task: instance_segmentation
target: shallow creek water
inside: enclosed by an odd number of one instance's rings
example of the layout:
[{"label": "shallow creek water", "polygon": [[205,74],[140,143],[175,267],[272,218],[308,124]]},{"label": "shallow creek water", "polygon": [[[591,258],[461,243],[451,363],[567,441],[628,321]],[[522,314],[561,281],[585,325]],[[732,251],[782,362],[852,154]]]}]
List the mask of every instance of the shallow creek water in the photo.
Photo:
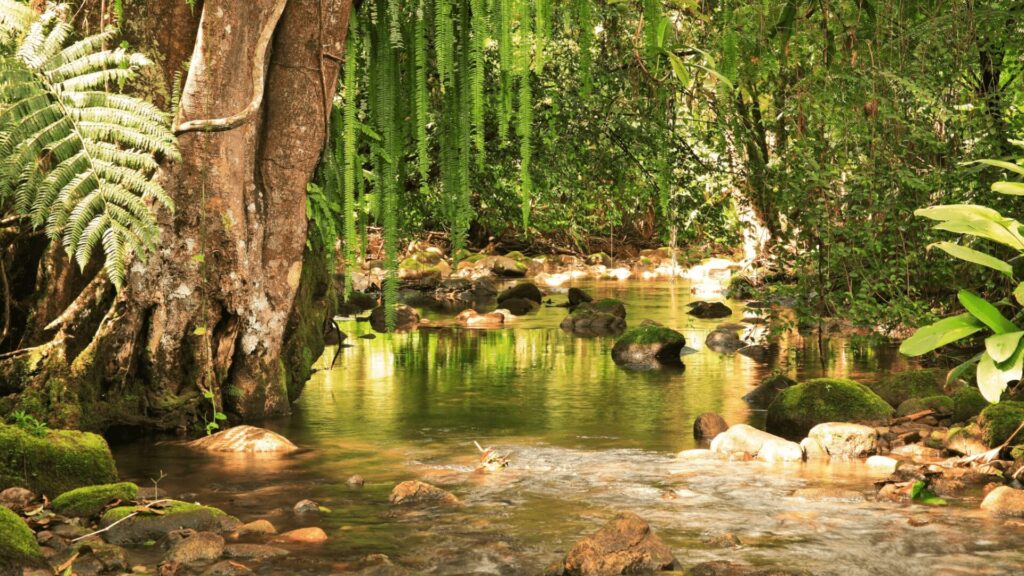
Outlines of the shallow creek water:
[{"label": "shallow creek water", "polygon": [[[691,428],[694,417],[707,410],[721,413],[728,422],[763,422],[763,413],[750,410],[741,397],[773,370],[780,369],[799,379],[827,374],[868,381],[887,371],[906,368],[892,346],[857,346],[845,340],[829,341],[823,363],[817,341],[793,335],[783,339],[778,356],[765,366],[739,355],[719,355],[703,348],[704,337],[718,322],[687,317],[688,285],[638,281],[580,283],[596,297],[616,297],[626,302],[631,326],[648,317],[680,330],[698,352],[685,357],[685,371],[627,372],[609,359],[614,338],[575,338],[557,328],[566,310],[547,307],[500,330],[428,330],[367,340],[356,337],[371,330],[366,323],[341,323],[355,347],[342,349],[335,368],[318,372],[309,382],[291,417],[266,423],[309,451],[291,457],[198,455],[176,446],[147,441],[114,446],[121,475],[144,485],[164,471],[160,490],[220,507],[244,520],[268,518],[281,529],[318,524],[331,536],[325,545],[293,549],[292,557],[260,573],[317,574],[337,572],[366,554],[381,553],[419,574],[536,574],[619,511],[634,511],[649,521],[685,566],[708,560],[730,560],[758,565],[805,569],[819,575],[1024,574],[1024,530],[987,517],[978,510],[980,495],[937,508],[880,503],[807,502],[790,496],[797,488],[827,486],[857,489],[870,496],[878,476],[859,463],[769,465],[756,462],[682,462],[674,459],[679,450],[696,447]],[[444,510],[394,510],[386,504],[389,491],[398,481],[419,478],[453,491],[466,505]],[[496,474],[473,473],[478,453],[473,441],[513,454],[511,468]],[[298,518],[291,513],[291,504],[310,497],[331,510],[314,518]],[[718,548],[704,541],[727,531],[741,540],[739,548]],[[345,480],[355,473],[366,478],[365,488],[351,488]],[[742,319],[743,304],[730,303],[736,313],[730,322]]]}]

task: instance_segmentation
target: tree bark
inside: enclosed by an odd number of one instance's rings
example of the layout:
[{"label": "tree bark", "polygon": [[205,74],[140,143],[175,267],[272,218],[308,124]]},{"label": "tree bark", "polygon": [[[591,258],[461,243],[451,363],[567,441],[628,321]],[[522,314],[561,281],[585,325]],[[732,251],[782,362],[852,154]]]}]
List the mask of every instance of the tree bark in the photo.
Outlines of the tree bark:
[{"label": "tree bark", "polygon": [[[295,309],[300,282],[324,282],[324,277],[303,272],[307,228],[305,188],[321,156],[352,4],[351,0],[207,0],[203,6],[175,124],[228,117],[249,107],[261,88],[264,94],[253,112],[235,126],[220,131],[186,132],[178,138],[183,161],[163,167],[161,182],[176,203],[174,214],[160,213],[161,241],[156,252],[133,263],[129,278],[87,346],[72,358],[44,344],[33,352],[34,359],[49,357],[56,362],[29,362],[35,372],[60,372],[81,400],[106,398],[138,402],[135,414],[82,415],[82,421],[62,423],[98,429],[127,420],[171,429],[211,418],[214,407],[248,420],[289,412],[289,379],[310,369],[288,370],[282,358],[287,332],[310,334],[309,330],[295,331],[296,325],[322,325],[325,310]],[[140,18],[184,17],[178,0],[149,1]],[[176,39],[164,65],[178,67],[175,54],[185,49]],[[302,344],[312,362],[322,349],[322,341]],[[142,29],[173,29],[171,22],[148,21]],[[152,37],[158,49],[170,38],[159,34]],[[274,30],[269,46],[260,32]],[[165,82],[173,77],[173,69],[161,71]],[[305,307],[323,299],[302,298]]]}]

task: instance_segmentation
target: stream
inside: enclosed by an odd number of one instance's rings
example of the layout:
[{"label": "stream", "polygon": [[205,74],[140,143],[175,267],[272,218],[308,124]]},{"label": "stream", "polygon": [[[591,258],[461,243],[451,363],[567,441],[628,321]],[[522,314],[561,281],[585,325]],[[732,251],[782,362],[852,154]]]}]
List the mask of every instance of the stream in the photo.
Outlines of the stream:
[{"label": "stream", "polygon": [[[837,337],[827,342],[823,359],[816,340],[789,333],[781,338],[778,355],[765,365],[740,355],[720,355],[704,348],[704,338],[718,323],[743,319],[743,303],[729,302],[735,313],[732,319],[701,321],[685,314],[691,291],[685,282],[591,281],[576,284],[597,297],[614,297],[626,302],[630,326],[649,318],[681,331],[697,352],[684,357],[685,370],[630,372],[615,366],[609,354],[615,338],[578,338],[558,329],[566,309],[547,306],[498,330],[434,329],[362,340],[370,325],[350,319],[340,324],[354,346],[341,349],[335,367],[315,373],[290,417],[263,423],[308,450],[292,456],[199,454],[149,439],[113,446],[121,477],[148,487],[163,472],[160,491],[220,507],[245,521],[266,517],[281,530],[317,523],[331,536],[325,544],[294,549],[291,557],[257,573],[326,574],[339,572],[363,556],[381,553],[417,574],[537,574],[620,511],[632,511],[646,519],[686,567],[709,559],[808,570],[817,575],[1024,574],[1024,529],[990,518],[979,510],[980,493],[939,508],[873,502],[873,482],[883,477],[860,462],[799,464],[676,460],[675,453],[698,446],[692,435],[693,420],[706,410],[719,413],[730,423],[762,424],[764,412],[751,410],[741,397],[776,369],[798,379],[829,375],[868,381],[908,367],[892,345],[866,345]],[[451,490],[465,505],[425,510],[394,509],[386,502],[392,486],[407,479],[420,479]],[[801,487],[838,487],[863,491],[870,499],[860,503],[803,501],[790,495]],[[511,467],[498,474],[473,473],[479,455],[474,442],[511,454]],[[330,509],[313,519],[294,516],[291,505],[307,497]],[[727,532],[740,539],[739,547],[718,547],[711,541]],[[355,473],[366,478],[365,487],[351,487],[346,480]],[[320,365],[329,365],[335,349],[328,349]]]}]

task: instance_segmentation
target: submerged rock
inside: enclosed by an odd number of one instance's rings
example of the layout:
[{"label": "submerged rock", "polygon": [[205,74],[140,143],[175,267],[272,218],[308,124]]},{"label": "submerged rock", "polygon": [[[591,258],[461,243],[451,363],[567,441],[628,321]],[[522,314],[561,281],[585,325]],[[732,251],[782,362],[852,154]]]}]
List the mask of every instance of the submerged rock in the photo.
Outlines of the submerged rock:
[{"label": "submerged rock", "polygon": [[510,287],[498,294],[497,299],[499,306],[503,306],[505,301],[513,299],[521,299],[531,301],[538,305],[542,303],[543,299],[543,294],[539,288],[531,282],[523,282]]},{"label": "submerged rock", "polygon": [[459,499],[447,491],[429,484],[415,480],[399,483],[391,492],[389,498],[390,503],[394,505],[446,504],[459,504]]},{"label": "submerged rock", "polygon": [[[401,304],[395,305],[395,332],[406,332],[417,328],[420,322],[420,315],[415,309],[407,305]],[[387,332],[386,319],[386,311],[384,306],[379,306],[372,311],[369,317],[369,321],[372,329],[382,333]]]},{"label": "submerged rock", "polygon": [[273,535],[277,533],[277,529],[272,523],[265,519],[260,519],[244,524],[237,529],[234,534],[235,537],[240,537],[258,535]]},{"label": "submerged rock", "polygon": [[797,384],[781,392],[768,408],[766,429],[771,432],[794,437],[804,436],[817,424],[828,422],[870,421],[886,419],[892,415],[893,408],[866,386],[850,380],[834,378],[821,378]]},{"label": "submerged rock", "polygon": [[520,298],[511,298],[500,302],[500,306],[515,316],[524,316],[533,312],[539,308],[539,304],[531,300]]},{"label": "submerged rock", "polygon": [[267,545],[257,544],[227,544],[224,549],[224,557],[228,558],[260,562],[289,555],[289,551],[281,548]]},{"label": "submerged rock", "polygon": [[87,518],[97,515],[109,504],[116,501],[132,501],[138,496],[138,486],[129,482],[110,484],[78,488],[64,493],[52,501],[52,509],[59,514],[66,516]]},{"label": "submerged rock", "polygon": [[192,448],[209,452],[262,453],[285,453],[299,450],[299,448],[286,438],[272,431],[247,425],[242,425],[227,429],[212,435],[189,442],[186,445]]},{"label": "submerged rock", "polygon": [[718,435],[711,443],[711,451],[726,456],[731,456],[739,453],[767,461],[801,461],[804,453],[799,445],[744,424],[735,424],[726,431]]},{"label": "submerged rock", "polygon": [[701,319],[715,319],[728,317],[732,315],[733,311],[727,306],[720,302],[709,302],[697,301],[689,304],[690,309],[687,313]]},{"label": "submerged rock", "polygon": [[597,302],[579,304],[560,324],[560,328],[565,331],[584,336],[620,335],[626,328],[625,318],[626,314],[625,306],[618,300],[604,299]]},{"label": "submerged rock", "polygon": [[796,381],[782,374],[778,374],[767,377],[753,390],[745,395],[743,398],[747,403],[754,407],[768,407],[782,391],[796,384]]},{"label": "submerged rock", "polygon": [[304,543],[308,544],[321,543],[328,540],[328,536],[322,528],[316,527],[306,527],[292,530],[281,534],[274,538],[272,542],[285,543]]},{"label": "submerged rock", "polygon": [[990,492],[984,499],[980,507],[993,515],[999,516],[1019,518],[1024,518],[1024,490],[1015,489],[1008,486],[999,486]]},{"label": "submerged rock", "polygon": [[567,295],[569,307],[575,307],[584,303],[588,303],[593,301],[593,297],[582,289],[574,287],[570,287]]},{"label": "submerged rock", "polygon": [[705,341],[705,346],[712,351],[720,353],[733,353],[747,345],[739,338],[736,330],[717,328],[709,333]]},{"label": "submerged rock", "polygon": [[612,358],[616,364],[628,366],[635,365],[647,366],[656,365],[682,366],[680,354],[685,344],[685,337],[680,333],[672,329],[656,326],[642,326],[628,331],[617,341],[612,350]]},{"label": "submerged rock", "polygon": [[214,564],[201,573],[201,576],[247,576],[253,574],[252,570],[243,564],[229,560],[224,560]]},{"label": "submerged rock", "polygon": [[863,493],[857,491],[838,488],[820,488],[804,488],[796,490],[792,496],[811,501],[840,502],[861,502],[865,500]]},{"label": "submerged rock", "polygon": [[701,414],[694,422],[693,427],[693,434],[696,439],[704,439],[711,440],[728,429],[728,425],[724,419],[716,413],[710,412]]},{"label": "submerged rock", "polygon": [[888,376],[868,385],[871,390],[895,408],[908,399],[929,397],[943,394],[944,372],[937,369],[927,369],[923,370],[911,370],[893,373]]},{"label": "submerged rock", "polygon": [[597,532],[576,543],[564,559],[548,568],[544,574],[551,576],[605,576],[652,573],[659,571],[676,571],[682,568],[670,550],[653,531],[647,522],[635,514],[627,512],[620,514]]},{"label": "submerged rock", "polygon": [[469,309],[461,312],[455,317],[455,321],[461,325],[472,328],[498,328],[504,325],[505,319],[505,315],[500,312],[494,312],[483,314],[478,313],[476,310]]},{"label": "submerged rock", "polygon": [[211,507],[177,501],[168,501],[161,509],[162,514],[139,513],[124,521],[123,519],[137,512],[135,506],[125,506],[113,508],[104,513],[100,523],[102,527],[114,526],[105,532],[104,537],[108,542],[119,545],[139,545],[151,540],[158,540],[173,531],[187,528],[198,531],[215,531],[220,529],[220,518],[227,515],[222,511]]},{"label": "submerged rock", "polygon": [[808,437],[817,441],[831,458],[847,459],[870,455],[877,451],[878,433],[874,428],[862,425],[842,422],[830,422],[816,425],[808,432]]},{"label": "submerged rock", "polygon": [[772,352],[772,347],[766,344],[751,344],[737,350],[738,354],[745,356],[759,363],[766,363],[771,358]]},{"label": "submerged rock", "polygon": [[317,502],[307,499],[303,499],[295,504],[293,507],[293,512],[297,514],[301,514],[318,513],[320,510],[320,506]]},{"label": "submerged rock", "polygon": [[36,436],[16,426],[0,424],[0,486],[21,486],[41,495],[54,496],[82,486],[112,483],[118,480],[116,468],[107,443],[102,437],[91,433],[66,430],[48,430],[42,436]]}]

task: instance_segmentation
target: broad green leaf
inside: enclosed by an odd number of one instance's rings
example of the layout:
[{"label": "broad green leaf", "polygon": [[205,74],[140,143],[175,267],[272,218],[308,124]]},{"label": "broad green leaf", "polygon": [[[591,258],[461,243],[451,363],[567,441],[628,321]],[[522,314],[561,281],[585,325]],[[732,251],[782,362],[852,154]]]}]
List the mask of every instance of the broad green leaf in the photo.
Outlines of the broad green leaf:
[{"label": "broad green leaf", "polygon": [[1021,340],[1024,335],[1024,331],[1020,331],[990,336],[985,341],[986,350],[989,356],[997,363],[1005,362],[1011,358],[1017,350]]},{"label": "broad green leaf", "polygon": [[923,217],[939,221],[944,221],[958,219],[983,219],[997,221],[1005,219],[998,211],[984,206],[969,204],[954,204],[952,205],[941,205],[918,209],[914,212],[916,216]]},{"label": "broad green leaf", "polygon": [[984,353],[984,351],[957,366],[948,372],[946,379],[946,385],[948,386],[953,384],[959,380],[966,372],[976,366]]},{"label": "broad green leaf", "polygon": [[1001,396],[1006,387],[1006,380],[1003,379],[1002,374],[991,357],[986,352],[979,362],[977,370],[977,379],[979,390],[984,398],[989,402],[993,404],[999,402]]},{"label": "broad green leaf", "polygon": [[967,290],[960,290],[958,293],[958,299],[968,312],[987,326],[997,334],[1003,334],[1020,330],[1019,328],[1003,316],[991,303],[971,292]]},{"label": "broad green leaf", "polygon": [[935,226],[934,229],[975,236],[996,242],[1018,250],[1024,249],[1024,239],[1015,230],[1019,227],[1019,223],[1011,221],[1002,224],[991,220],[983,219],[961,219],[944,221]]},{"label": "broad green leaf", "polygon": [[916,500],[921,494],[925,487],[925,482],[921,480],[917,480],[911,487],[910,496],[912,500]]},{"label": "broad green leaf", "polygon": [[1024,282],[1021,282],[1014,291],[1014,296],[1018,303],[1024,306]]},{"label": "broad green leaf", "polygon": [[997,182],[992,185],[992,191],[1003,194],[1010,195],[1020,196],[1024,195],[1024,183],[1010,182]]},{"label": "broad green leaf", "polygon": [[938,248],[951,255],[962,260],[997,270],[1005,275],[1012,277],[1013,269],[1009,263],[982,252],[975,250],[971,248],[950,242],[943,241],[932,244],[930,247]]},{"label": "broad green leaf", "polygon": [[690,82],[690,76],[683,61],[679,57],[669,51],[667,54],[671,64],[674,74],[682,85],[687,88]]},{"label": "broad green leaf", "polygon": [[1024,167],[1014,163],[997,160],[986,159],[975,161],[978,163],[1001,168],[1024,176]]},{"label": "broad green leaf", "polygon": [[918,502],[925,505],[936,506],[945,506],[948,504],[946,500],[930,492],[925,491],[926,493],[921,495],[918,500]]},{"label": "broad green leaf", "polygon": [[935,323],[918,329],[915,334],[903,342],[900,347],[900,352],[907,356],[919,356],[951,343],[970,336],[983,329],[984,325],[970,314],[962,314],[957,316],[946,318]]}]

